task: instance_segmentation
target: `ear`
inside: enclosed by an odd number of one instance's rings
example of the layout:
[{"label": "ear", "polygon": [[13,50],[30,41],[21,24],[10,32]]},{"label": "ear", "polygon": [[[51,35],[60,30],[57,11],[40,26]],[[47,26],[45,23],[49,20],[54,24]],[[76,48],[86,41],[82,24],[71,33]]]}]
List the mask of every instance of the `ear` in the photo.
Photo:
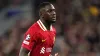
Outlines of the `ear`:
[{"label": "ear", "polygon": [[40,8],[39,15],[39,16],[43,16],[43,15],[45,11],[43,7],[41,10]]}]

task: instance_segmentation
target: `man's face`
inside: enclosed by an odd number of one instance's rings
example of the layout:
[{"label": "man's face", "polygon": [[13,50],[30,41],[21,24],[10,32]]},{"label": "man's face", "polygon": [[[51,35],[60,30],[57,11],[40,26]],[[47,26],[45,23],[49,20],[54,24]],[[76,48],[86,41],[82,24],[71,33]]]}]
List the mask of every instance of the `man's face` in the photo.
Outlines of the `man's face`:
[{"label": "man's face", "polygon": [[56,21],[56,16],[55,7],[51,4],[46,6],[45,5],[44,12],[43,16],[46,21],[53,23]]}]

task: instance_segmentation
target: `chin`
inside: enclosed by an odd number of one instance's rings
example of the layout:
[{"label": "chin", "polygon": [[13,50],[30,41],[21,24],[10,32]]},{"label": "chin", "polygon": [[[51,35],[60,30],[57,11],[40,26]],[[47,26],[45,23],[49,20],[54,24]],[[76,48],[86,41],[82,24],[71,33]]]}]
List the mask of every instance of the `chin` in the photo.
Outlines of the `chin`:
[{"label": "chin", "polygon": [[51,23],[55,23],[56,21],[57,20],[53,20],[52,22],[51,20]]}]

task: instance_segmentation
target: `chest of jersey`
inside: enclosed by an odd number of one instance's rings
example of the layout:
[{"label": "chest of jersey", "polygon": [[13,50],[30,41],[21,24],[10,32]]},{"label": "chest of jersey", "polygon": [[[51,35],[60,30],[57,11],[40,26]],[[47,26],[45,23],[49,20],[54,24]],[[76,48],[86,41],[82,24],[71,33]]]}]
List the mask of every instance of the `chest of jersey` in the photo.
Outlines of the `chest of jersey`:
[{"label": "chest of jersey", "polygon": [[[34,47],[33,49],[35,50],[31,52],[35,53],[34,52],[38,54],[38,56],[49,56],[52,50],[54,44],[55,38],[55,33],[52,31],[42,31],[38,33],[38,39],[36,45],[35,49]],[[37,55],[36,54],[36,56],[37,56]]]},{"label": "chest of jersey", "polygon": [[42,31],[40,32],[39,33],[39,37],[38,35],[39,39],[39,44],[43,45],[47,47],[52,47],[54,44],[55,39],[55,35],[53,31]]}]

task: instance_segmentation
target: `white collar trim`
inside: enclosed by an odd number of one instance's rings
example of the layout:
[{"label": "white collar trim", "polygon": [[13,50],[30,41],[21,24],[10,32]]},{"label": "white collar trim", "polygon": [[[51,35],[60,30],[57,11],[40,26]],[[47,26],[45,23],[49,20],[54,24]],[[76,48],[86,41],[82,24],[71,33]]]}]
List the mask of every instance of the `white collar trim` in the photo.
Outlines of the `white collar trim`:
[{"label": "white collar trim", "polygon": [[[43,31],[47,31],[47,29],[44,24],[43,24],[41,20],[38,20],[37,22],[40,27]],[[52,24],[50,27],[50,31],[53,31]]]}]

